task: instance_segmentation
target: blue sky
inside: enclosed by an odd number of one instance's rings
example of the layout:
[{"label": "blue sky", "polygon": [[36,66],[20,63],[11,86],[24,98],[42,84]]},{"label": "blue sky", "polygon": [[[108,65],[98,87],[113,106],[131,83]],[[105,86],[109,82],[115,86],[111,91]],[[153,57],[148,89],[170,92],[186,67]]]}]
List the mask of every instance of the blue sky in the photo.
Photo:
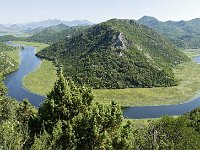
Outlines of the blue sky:
[{"label": "blue sky", "polygon": [[44,20],[57,18],[63,20],[72,20],[85,19],[95,23],[105,21],[112,18],[116,18],[137,19],[145,15],[152,16],[164,21],[167,20],[189,20],[195,18],[200,18],[200,0],[0,0],[0,24],[5,23],[23,23],[27,22]]}]

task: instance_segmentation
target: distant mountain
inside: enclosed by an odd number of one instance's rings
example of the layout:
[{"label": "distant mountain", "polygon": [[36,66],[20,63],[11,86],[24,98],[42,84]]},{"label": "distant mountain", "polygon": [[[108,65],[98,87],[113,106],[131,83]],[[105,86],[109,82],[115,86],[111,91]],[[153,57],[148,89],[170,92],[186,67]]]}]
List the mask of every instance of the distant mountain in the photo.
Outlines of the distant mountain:
[{"label": "distant mountain", "polygon": [[38,28],[31,29],[23,30],[23,32],[31,35],[41,32],[45,27],[36,27]]},{"label": "distant mountain", "polygon": [[20,24],[19,26],[24,29],[34,29],[40,27],[47,27],[54,26],[60,24],[64,24],[68,26],[85,26],[94,24],[86,20],[82,20],[66,21],[62,21],[58,19],[48,19],[50,20],[46,20],[38,22],[33,22],[25,24]]},{"label": "distant mountain", "polygon": [[88,26],[89,24],[89,26],[94,24],[92,23],[87,20],[74,20],[72,21],[64,21],[63,23],[69,26]]},{"label": "distant mountain", "polygon": [[9,30],[22,30],[22,29],[19,25],[15,24],[14,24],[9,27],[6,28]]},{"label": "distant mountain", "polygon": [[61,40],[65,38],[70,37],[79,33],[88,28],[87,26],[80,26],[70,27],[64,24],[58,24],[60,25],[53,26],[46,28],[43,29],[39,32],[27,38],[27,41],[37,42],[48,43],[53,43]]},{"label": "distant mountain", "polygon": [[76,82],[80,84],[86,83],[94,88],[115,88],[138,87],[167,86],[176,85],[177,82],[173,75],[171,68],[172,67],[189,59],[187,57],[165,38],[155,31],[132,20],[123,20],[113,19],[106,22],[93,26],[90,28],[85,30],[77,35],[63,39],[60,41],[53,44],[37,54],[38,56],[52,60],[59,64],[63,64],[64,73],[67,77],[71,78]]},{"label": "distant mountain", "polygon": [[11,24],[7,25],[3,26],[5,25],[0,25],[0,32],[5,32],[18,31],[22,31],[26,33],[33,34],[37,33],[41,31],[41,29],[46,28],[51,26],[55,26],[60,24],[70,26],[89,26],[93,24],[93,23],[90,22],[86,20],[80,20],[66,21],[62,21],[58,19],[48,19],[50,20],[46,20],[37,22],[33,22],[22,24]]},{"label": "distant mountain", "polygon": [[6,30],[6,27],[2,25],[0,25],[0,31],[2,32]]},{"label": "distant mountain", "polygon": [[174,43],[177,47],[184,48],[200,48],[200,19],[195,19],[188,21],[177,21],[179,22],[169,21],[163,22],[156,19],[157,18],[146,16],[145,16],[138,20],[139,24],[140,23],[156,30],[167,37],[170,41]]}]

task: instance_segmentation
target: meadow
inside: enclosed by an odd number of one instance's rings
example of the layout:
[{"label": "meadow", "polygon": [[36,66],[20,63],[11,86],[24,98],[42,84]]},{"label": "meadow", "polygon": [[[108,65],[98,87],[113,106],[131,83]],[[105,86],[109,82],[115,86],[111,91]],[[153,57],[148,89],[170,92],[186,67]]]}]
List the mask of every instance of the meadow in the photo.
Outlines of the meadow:
[{"label": "meadow", "polygon": [[[110,103],[111,100],[114,100],[119,104],[123,106],[139,106],[160,105],[165,105],[182,103],[191,100],[191,99],[196,97],[199,95],[200,87],[200,65],[192,61],[190,61],[176,66],[173,70],[176,78],[180,80],[180,82],[178,86],[169,87],[165,87],[143,88],[132,88],[124,89],[98,90],[94,90],[95,97],[95,101],[98,101],[104,103]],[[185,53],[191,58],[198,55],[197,51],[191,50],[187,50]]]}]

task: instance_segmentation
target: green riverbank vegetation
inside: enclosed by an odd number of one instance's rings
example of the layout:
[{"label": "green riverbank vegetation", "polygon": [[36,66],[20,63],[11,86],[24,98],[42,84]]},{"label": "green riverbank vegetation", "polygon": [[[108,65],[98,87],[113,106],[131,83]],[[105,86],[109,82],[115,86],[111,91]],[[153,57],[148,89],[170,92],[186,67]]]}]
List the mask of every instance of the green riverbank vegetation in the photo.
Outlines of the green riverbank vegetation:
[{"label": "green riverbank vegetation", "polygon": [[110,103],[111,100],[115,100],[118,104],[125,106],[135,106],[156,105],[164,105],[182,103],[187,101],[193,98],[197,94],[199,93],[200,87],[200,65],[195,63],[195,62],[190,61],[179,65],[173,69],[176,78],[180,80],[180,81],[179,85],[170,87],[166,87],[144,88],[137,88],[121,89],[117,89],[113,90],[113,89],[94,90],[95,97],[96,95],[95,101],[99,101],[103,103]]},{"label": "green riverbank vegetation", "polygon": [[[24,78],[23,83],[24,87],[32,92],[42,95],[46,95],[53,87],[54,83],[56,80],[56,68],[51,61],[43,60],[42,61],[40,65],[36,70],[32,72]],[[28,46],[32,46],[35,47],[37,52],[41,51],[43,49],[48,46],[48,44],[31,42],[19,41],[15,41],[12,43],[17,44],[19,44]]]},{"label": "green riverbank vegetation", "polygon": [[23,150],[29,149],[34,150],[52,150],[56,149],[75,150],[80,150],[84,149],[91,150],[97,149],[102,150],[106,149],[111,150],[135,150],[142,149],[146,150],[151,149],[172,150],[176,149],[180,150],[187,149],[198,149],[200,146],[200,142],[199,117],[200,109],[196,109],[191,112],[178,117],[163,117],[160,119],[147,121],[129,120],[124,120],[120,106],[113,102],[108,105],[93,102],[94,96],[91,88],[78,86],[69,80],[65,80],[64,76],[60,73],[54,87],[38,110],[33,107],[26,99],[20,103],[2,96],[0,98],[0,107],[4,108],[0,110],[0,145],[2,149]]}]

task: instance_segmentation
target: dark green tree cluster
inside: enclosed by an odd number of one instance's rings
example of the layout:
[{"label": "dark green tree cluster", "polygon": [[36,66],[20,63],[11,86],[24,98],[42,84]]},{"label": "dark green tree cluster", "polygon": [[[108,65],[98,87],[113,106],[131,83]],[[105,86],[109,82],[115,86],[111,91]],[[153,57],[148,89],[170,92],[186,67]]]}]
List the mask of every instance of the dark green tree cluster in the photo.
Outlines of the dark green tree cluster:
[{"label": "dark green tree cluster", "polygon": [[161,35],[153,30],[137,23],[137,22],[130,20],[121,20],[113,19],[94,26],[73,37],[62,40],[53,44],[49,47],[38,53],[37,56],[55,61],[64,66],[64,75],[72,78],[75,83],[81,85],[86,84],[94,88],[116,88],[139,87],[171,86],[178,83],[174,76],[171,68],[178,64],[190,60],[186,56]]},{"label": "dark green tree cluster", "polygon": [[77,87],[74,83],[70,81],[66,81],[62,74],[60,74],[59,78],[55,85],[54,89],[47,95],[47,98],[40,108],[37,116],[31,119],[29,125],[31,137],[34,138],[34,142],[31,145],[31,149],[70,149],[68,150],[77,149],[118,149],[120,145],[124,149],[129,149],[132,147],[131,142],[132,133],[129,132],[131,128],[130,124],[123,126],[122,123],[123,118],[121,108],[113,102],[110,106],[105,106],[101,104],[92,104],[93,96],[92,92],[90,88],[82,87]]},{"label": "dark green tree cluster", "polygon": [[198,108],[189,113],[188,113],[176,118],[167,116],[162,118],[156,122],[152,124],[150,124],[148,128],[142,128],[136,131],[134,135],[134,136],[138,137],[134,142],[135,145],[140,149],[148,149],[169,150],[173,149],[182,150],[199,149],[200,147],[200,140],[199,142],[200,136],[200,122],[200,109]]},{"label": "dark green tree cluster", "polygon": [[16,100],[13,100],[9,98],[2,96],[0,98],[0,145],[1,149],[5,150],[10,149],[15,150],[19,150],[23,149],[25,144],[29,138],[28,122],[30,117],[35,114],[36,114],[37,110],[27,101],[29,100],[25,100],[19,104]]},{"label": "dark green tree cluster", "polygon": [[5,36],[0,36],[0,42],[14,41],[22,41],[26,39],[27,38],[21,37],[16,37],[12,35],[3,35]]},{"label": "dark green tree cluster", "polygon": [[121,108],[113,102],[109,105],[95,104],[92,102],[93,96],[91,89],[86,87],[78,87],[71,81],[65,79],[61,73],[52,91],[48,94],[47,98],[38,110],[36,109],[26,100],[19,103],[16,101],[2,95],[6,92],[1,92],[0,101],[0,145],[1,149],[24,150],[30,149],[33,150],[83,150],[130,150],[134,149],[151,150],[179,150],[200,149],[200,109],[196,109],[191,112],[178,117],[163,117],[151,122],[146,126],[141,125],[138,127],[133,128],[134,122],[126,121],[123,119]]}]

